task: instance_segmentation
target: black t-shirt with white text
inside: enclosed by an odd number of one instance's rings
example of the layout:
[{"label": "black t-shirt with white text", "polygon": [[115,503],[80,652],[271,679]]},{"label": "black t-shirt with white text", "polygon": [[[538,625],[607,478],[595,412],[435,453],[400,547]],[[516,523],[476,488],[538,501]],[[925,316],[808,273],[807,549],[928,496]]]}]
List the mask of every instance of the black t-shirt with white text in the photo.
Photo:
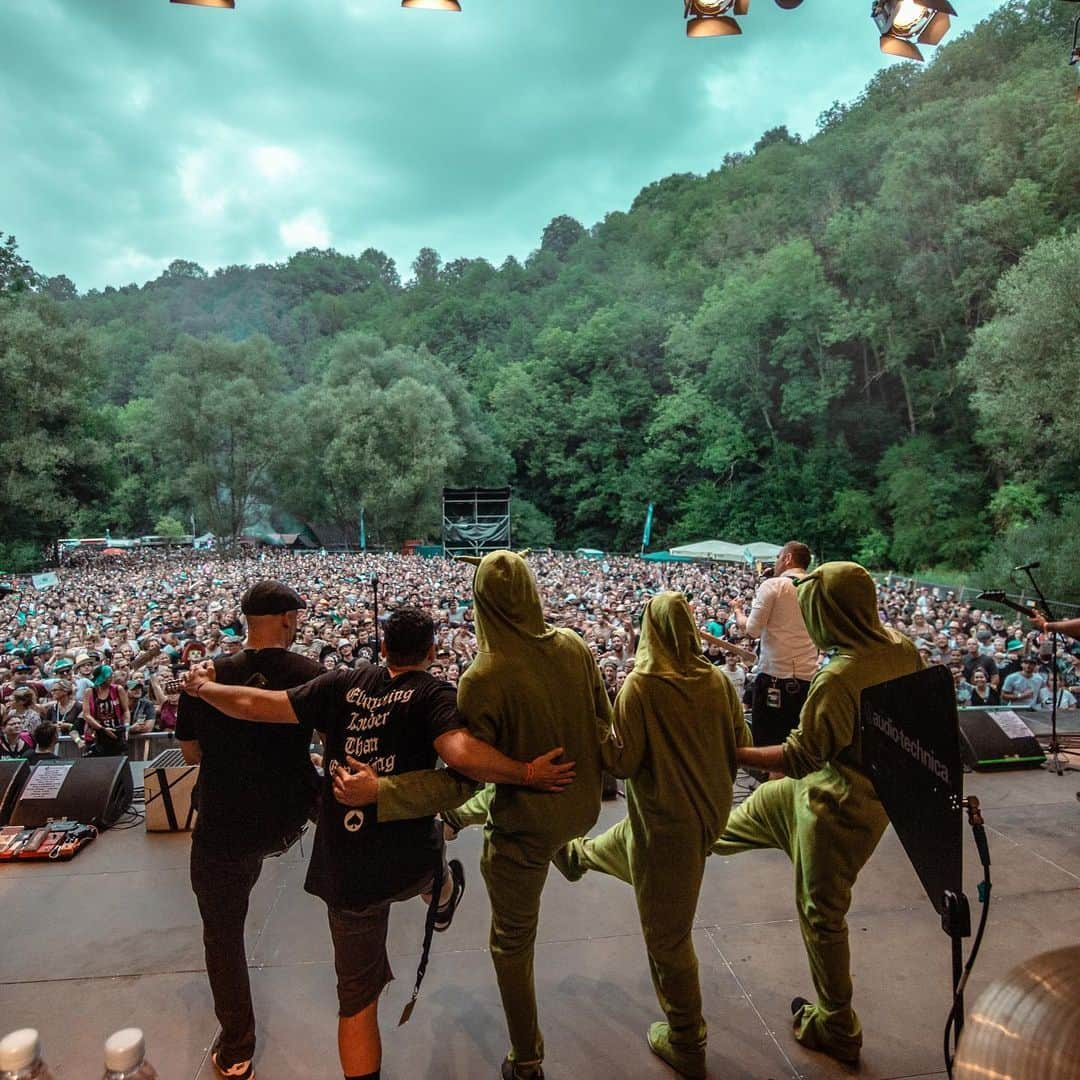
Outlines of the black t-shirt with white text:
[{"label": "black t-shirt with white text", "polygon": [[433,740],[464,725],[456,706],[456,691],[451,685],[421,671],[407,671],[392,677],[388,669],[361,662],[355,670],[337,669],[288,692],[299,721],[323,732],[325,744],[325,774],[319,819],[305,888],[336,908],[357,909],[397,895],[433,871],[442,846],[432,817],[385,823],[378,822],[376,806],[352,808],[335,801],[332,789],[334,773],[351,757],[372,767],[381,776],[435,768],[438,759]]},{"label": "black t-shirt with white text", "polygon": [[[267,853],[276,850],[300,828],[314,808],[319,779],[310,758],[311,726],[270,724],[240,720],[228,716],[196,697],[180,694],[175,735],[180,740],[198,740],[202,753],[199,776],[199,802],[194,838],[228,854]],[[316,677],[323,669],[313,660],[298,653],[281,649],[247,650],[214,660],[216,682],[280,691],[295,687]]]}]

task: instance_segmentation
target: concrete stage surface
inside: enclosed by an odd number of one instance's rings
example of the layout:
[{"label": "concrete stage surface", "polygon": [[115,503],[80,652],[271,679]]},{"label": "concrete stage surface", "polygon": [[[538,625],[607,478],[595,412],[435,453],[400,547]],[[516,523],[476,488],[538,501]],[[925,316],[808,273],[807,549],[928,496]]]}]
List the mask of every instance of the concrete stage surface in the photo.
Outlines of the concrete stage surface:
[{"label": "concrete stage surface", "polygon": [[[150,1055],[163,1080],[211,1078],[208,1050],[217,1030],[204,973],[199,920],[188,882],[188,835],[148,835],[141,829],[106,832],[73,862],[0,868],[4,940],[0,953],[0,1014],[4,1031],[29,1025],[42,1029],[48,1060],[60,1079],[100,1077],[105,1035],[131,1023],[145,1028]],[[852,1076],[827,1058],[802,1049],[790,1035],[789,1000],[813,992],[792,903],[792,872],[783,854],[752,851],[729,860],[710,859],[695,930],[708,1023],[710,1075],[727,1080]],[[660,1016],[652,991],[631,888],[597,874],[570,886],[552,869],[544,899],[536,956],[536,977],[550,1080],[674,1077],[645,1047],[646,1026]],[[949,999],[949,944],[891,828],[858,882],[849,919],[857,1006],[865,1032],[862,1078],[944,1077],[940,1041]],[[416,1015],[404,1029],[394,1027],[412,986],[422,932],[422,903],[396,906],[389,947],[397,978],[383,997],[384,1076],[390,1080],[469,1080],[496,1076],[508,1043],[487,945],[489,909],[478,866],[481,833],[470,829],[451,846],[468,873],[467,893],[452,930],[437,939]],[[1036,952],[1076,943],[1080,936],[1080,772],[1057,776],[1040,770],[968,776],[966,790],[982,799],[992,849],[994,891],[990,923],[968,996],[968,1006],[988,981]],[[248,946],[259,1033],[256,1067],[261,1080],[337,1080],[335,983],[324,905],[301,890],[306,859],[296,849],[281,860],[268,860],[251,902]],[[966,888],[977,918],[975,850],[966,832]],[[600,825],[607,827],[626,811],[624,801],[606,804]]]}]

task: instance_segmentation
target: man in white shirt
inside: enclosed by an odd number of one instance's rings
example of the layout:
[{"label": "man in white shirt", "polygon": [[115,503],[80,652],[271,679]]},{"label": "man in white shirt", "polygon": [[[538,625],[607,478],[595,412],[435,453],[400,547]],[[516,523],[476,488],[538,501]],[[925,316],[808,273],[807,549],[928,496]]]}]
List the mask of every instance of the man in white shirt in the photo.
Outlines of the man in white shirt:
[{"label": "man in white shirt", "polygon": [[799,605],[794,582],[806,574],[811,560],[810,549],[804,544],[791,540],[782,549],[775,563],[772,576],[758,587],[749,615],[745,615],[740,606],[735,607],[736,621],[748,636],[761,639],[758,673],[753,683],[752,706],[752,726],[755,746],[769,746],[783,743],[789,732],[798,726],[800,713],[808,693],[810,682],[817,668],[818,650],[808,634]]},{"label": "man in white shirt", "polygon": [[726,653],[725,661],[720,670],[732,683],[741,702],[747,676],[745,668],[738,662],[738,658],[732,653]]}]

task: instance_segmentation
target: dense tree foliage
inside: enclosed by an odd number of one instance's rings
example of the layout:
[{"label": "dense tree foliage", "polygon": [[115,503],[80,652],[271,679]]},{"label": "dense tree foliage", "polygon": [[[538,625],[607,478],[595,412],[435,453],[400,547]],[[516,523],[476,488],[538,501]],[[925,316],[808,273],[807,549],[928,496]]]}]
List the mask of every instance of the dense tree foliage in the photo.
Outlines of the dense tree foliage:
[{"label": "dense tree foliage", "polygon": [[452,260],[424,247],[405,281],[382,252],[302,251],[280,265],[232,266],[212,272],[179,259],[154,281],[77,295],[66,277],[42,279],[23,263],[9,238],[0,261],[0,357],[6,381],[69,368],[59,399],[23,398],[3,432],[5,537],[38,539],[66,526],[148,532],[164,515],[237,534],[259,503],[353,529],[361,506],[382,542],[437,531],[437,492],[444,482],[512,483],[529,539],[623,549],[637,546],[646,504],[656,503],[655,544],[719,536],[741,540],[803,537],[823,556],[855,555],[878,566],[971,568],[1034,528],[1032,539],[1073,522],[1080,362],[1080,130],[1065,56],[1066,6],[1051,0],[1016,0],[922,66],[898,63],[881,71],[856,101],[829,108],[805,142],[779,127],[705,176],[674,175],[644,188],[627,212],[613,212],[589,229],[566,215],[555,217],[526,261]]}]

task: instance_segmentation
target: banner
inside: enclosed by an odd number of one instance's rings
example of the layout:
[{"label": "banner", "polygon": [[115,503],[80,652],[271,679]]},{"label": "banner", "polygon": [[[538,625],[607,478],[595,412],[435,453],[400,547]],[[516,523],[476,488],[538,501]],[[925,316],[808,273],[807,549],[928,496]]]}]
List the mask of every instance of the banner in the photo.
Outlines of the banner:
[{"label": "banner", "polygon": [[648,506],[647,514],[644,529],[642,543],[642,552],[646,549],[650,543],[654,513],[654,505],[651,501]]},{"label": "banner", "polygon": [[58,575],[54,572],[32,575],[32,584],[36,589],[41,590],[59,585]]}]

